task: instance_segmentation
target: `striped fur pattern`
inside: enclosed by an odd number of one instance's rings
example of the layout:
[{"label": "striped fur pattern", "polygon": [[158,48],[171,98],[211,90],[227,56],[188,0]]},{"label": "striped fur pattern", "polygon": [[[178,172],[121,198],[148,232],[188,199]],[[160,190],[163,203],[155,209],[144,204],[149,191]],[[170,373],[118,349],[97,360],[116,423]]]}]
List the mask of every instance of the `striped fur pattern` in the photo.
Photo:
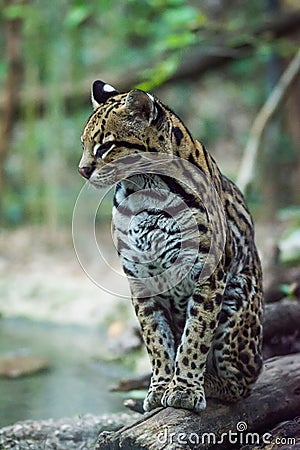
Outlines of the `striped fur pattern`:
[{"label": "striped fur pattern", "polygon": [[[78,171],[95,186],[103,187],[113,183],[116,170],[126,169],[126,157],[130,158],[130,168],[134,169],[136,156],[151,154],[179,158],[187,162],[188,166],[176,166],[176,175],[166,165],[163,172],[138,172],[118,180],[116,184],[113,214],[115,239],[125,272],[131,285],[132,300],[152,366],[151,383],[143,407],[147,412],[161,405],[189,409],[198,412],[206,407],[206,396],[232,402],[248,395],[261,370],[262,364],[261,350],[262,276],[260,263],[254,241],[254,231],[251,216],[237,187],[221,173],[216,163],[201,143],[193,138],[183,123],[168,107],[148,93],[138,90],[121,93],[101,81],[96,81],[92,88],[92,99],[94,110],[85,127],[82,136],[83,154]],[[224,215],[224,242],[219,257],[209,268],[209,277],[200,277],[211,247],[215,228],[211,219],[220,215]],[[220,204],[210,202],[212,213],[210,218],[205,201],[206,188],[200,178],[198,194],[184,180],[197,182],[193,168],[197,169],[217,194]]]}]

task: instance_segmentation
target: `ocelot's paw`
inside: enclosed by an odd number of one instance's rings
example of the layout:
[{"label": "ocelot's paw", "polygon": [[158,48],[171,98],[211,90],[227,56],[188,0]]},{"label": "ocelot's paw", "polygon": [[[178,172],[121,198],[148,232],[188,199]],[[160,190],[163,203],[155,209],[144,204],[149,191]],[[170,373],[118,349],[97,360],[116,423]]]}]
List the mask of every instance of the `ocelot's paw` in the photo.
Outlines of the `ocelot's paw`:
[{"label": "ocelot's paw", "polygon": [[162,398],[165,391],[165,389],[160,386],[155,388],[150,387],[148,391],[147,395],[143,403],[143,407],[144,411],[150,411],[158,407],[162,407]]},{"label": "ocelot's paw", "polygon": [[180,408],[191,410],[198,412],[203,411],[206,407],[206,402],[205,395],[203,389],[197,389],[193,390],[189,388],[182,386],[169,386],[166,390],[163,396],[162,401],[162,405],[166,407],[171,406],[171,407]]}]

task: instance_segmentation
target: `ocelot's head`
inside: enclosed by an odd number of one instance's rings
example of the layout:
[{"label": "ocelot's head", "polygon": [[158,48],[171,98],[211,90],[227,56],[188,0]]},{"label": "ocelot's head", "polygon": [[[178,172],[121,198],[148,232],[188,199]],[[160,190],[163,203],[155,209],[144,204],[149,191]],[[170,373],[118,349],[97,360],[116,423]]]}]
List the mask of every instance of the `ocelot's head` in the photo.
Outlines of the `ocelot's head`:
[{"label": "ocelot's head", "polygon": [[102,186],[107,185],[113,167],[124,157],[144,152],[157,152],[171,155],[173,146],[172,142],[174,138],[170,121],[166,119],[166,113],[170,113],[159,101],[150,94],[140,90],[134,90],[124,93],[120,93],[111,86],[101,81],[95,81],[92,86],[92,103],[95,111],[90,117],[85,127],[81,138],[83,147],[83,154],[78,169],[81,175],[89,180],[93,185]]}]

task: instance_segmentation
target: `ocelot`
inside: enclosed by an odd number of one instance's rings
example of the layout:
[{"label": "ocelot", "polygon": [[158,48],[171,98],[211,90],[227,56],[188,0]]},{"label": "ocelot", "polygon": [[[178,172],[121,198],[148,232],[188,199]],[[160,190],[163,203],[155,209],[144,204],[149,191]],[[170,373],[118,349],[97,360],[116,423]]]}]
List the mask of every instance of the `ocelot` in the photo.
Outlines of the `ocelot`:
[{"label": "ocelot", "polygon": [[95,111],[89,118],[82,135],[83,154],[79,167],[79,173],[97,188],[115,184],[113,216],[115,241],[131,290],[133,304],[152,366],[152,378],[143,409],[148,411],[162,405],[199,411],[206,407],[206,396],[232,402],[248,395],[262,368],[261,344],[262,336],[262,275],[260,262],[254,240],[253,222],[242,195],[236,186],[221,173],[215,161],[200,142],[194,139],[179,117],[153,95],[137,89],[122,93],[101,81],[94,81],[92,88],[92,101]]}]

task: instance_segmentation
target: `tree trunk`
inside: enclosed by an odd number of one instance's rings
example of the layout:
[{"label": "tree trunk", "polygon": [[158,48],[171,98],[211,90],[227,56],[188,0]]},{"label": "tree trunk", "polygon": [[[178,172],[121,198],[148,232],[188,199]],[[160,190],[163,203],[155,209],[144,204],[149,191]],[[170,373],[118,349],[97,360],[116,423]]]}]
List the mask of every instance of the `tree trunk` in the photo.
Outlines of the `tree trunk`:
[{"label": "tree trunk", "polygon": [[[7,72],[4,90],[4,94],[2,108],[2,119],[0,127],[0,192],[3,193],[5,186],[5,166],[6,160],[9,154],[10,141],[20,104],[20,85],[23,72],[22,47],[22,21],[19,19],[5,19],[4,24],[5,56],[7,64]],[[3,221],[3,205],[1,205],[1,196],[0,198],[0,221]],[[6,1],[3,6],[7,6],[17,2]]]}]

